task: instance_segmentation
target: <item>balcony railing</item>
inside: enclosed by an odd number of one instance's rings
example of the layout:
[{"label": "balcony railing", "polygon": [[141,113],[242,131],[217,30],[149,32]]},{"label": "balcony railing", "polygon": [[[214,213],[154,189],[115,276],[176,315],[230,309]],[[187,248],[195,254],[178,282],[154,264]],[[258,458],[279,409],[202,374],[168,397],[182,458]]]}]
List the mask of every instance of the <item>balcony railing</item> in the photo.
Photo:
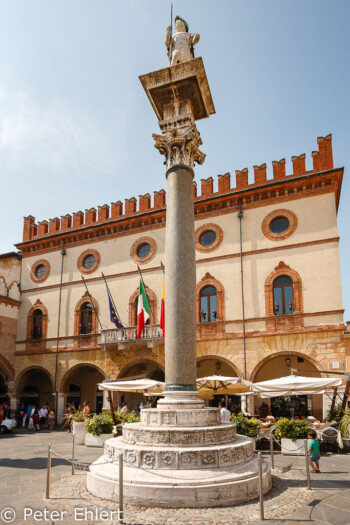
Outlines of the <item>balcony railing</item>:
[{"label": "balcony railing", "polygon": [[146,325],[142,333],[141,339],[137,339],[136,335],[137,333],[137,327],[135,326],[122,328],[118,328],[105,330],[101,330],[101,345],[116,345],[124,343],[139,343],[143,341],[148,341],[163,340],[163,334],[159,324],[155,324],[151,325]]}]

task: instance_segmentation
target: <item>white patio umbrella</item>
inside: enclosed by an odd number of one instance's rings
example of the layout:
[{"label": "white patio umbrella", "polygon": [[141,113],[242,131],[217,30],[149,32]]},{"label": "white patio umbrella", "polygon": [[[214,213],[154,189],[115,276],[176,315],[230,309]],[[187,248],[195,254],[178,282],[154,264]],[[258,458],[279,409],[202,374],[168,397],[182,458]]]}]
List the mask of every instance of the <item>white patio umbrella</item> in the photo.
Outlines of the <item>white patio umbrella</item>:
[{"label": "white patio umbrella", "polygon": [[259,393],[260,397],[272,397],[298,395],[307,395],[324,393],[325,390],[334,387],[342,386],[342,379],[316,377],[310,377],[289,375],[280,378],[252,384],[251,391]]},{"label": "white patio umbrella", "polygon": [[98,384],[98,388],[101,390],[122,392],[141,393],[150,392],[150,391],[156,395],[163,392],[165,386],[164,382],[154,380],[146,379],[136,379],[138,380],[119,381],[115,381],[100,383]]},{"label": "white patio umbrella", "polygon": [[250,391],[250,387],[252,383],[248,381],[238,377],[232,377],[216,375],[196,379],[196,385],[198,390],[199,396],[204,395],[206,396],[230,394],[236,394]]}]

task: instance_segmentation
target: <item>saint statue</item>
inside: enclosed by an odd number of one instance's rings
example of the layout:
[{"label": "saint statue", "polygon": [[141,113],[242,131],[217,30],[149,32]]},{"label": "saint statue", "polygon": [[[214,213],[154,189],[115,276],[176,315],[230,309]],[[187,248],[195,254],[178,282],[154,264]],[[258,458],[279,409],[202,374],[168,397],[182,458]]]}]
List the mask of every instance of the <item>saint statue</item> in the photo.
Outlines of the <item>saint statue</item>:
[{"label": "saint statue", "polygon": [[168,57],[169,57],[171,66],[188,61],[194,58],[194,45],[200,40],[200,35],[196,33],[189,33],[189,28],[187,22],[178,16],[175,17],[175,32],[172,36],[172,29],[170,25],[167,27],[165,43],[167,47]]}]

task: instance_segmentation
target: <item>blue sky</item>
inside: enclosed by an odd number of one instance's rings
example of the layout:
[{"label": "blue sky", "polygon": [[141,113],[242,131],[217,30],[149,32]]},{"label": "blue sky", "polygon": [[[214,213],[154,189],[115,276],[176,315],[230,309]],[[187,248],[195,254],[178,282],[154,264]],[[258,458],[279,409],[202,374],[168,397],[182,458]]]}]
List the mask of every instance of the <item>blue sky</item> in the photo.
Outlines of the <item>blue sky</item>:
[{"label": "blue sky", "polygon": [[[162,0],[53,0],[17,1],[0,0],[0,134],[1,222],[0,253],[8,252],[22,238],[23,216],[30,214],[41,220],[166,188],[163,160],[153,146],[152,133],[158,132],[156,119],[137,76],[168,65],[164,40],[165,30],[170,18],[170,2]],[[306,153],[307,170],[312,166],[311,150],[317,149],[317,137],[332,133],[335,166],[346,166],[339,216],[340,247],[344,306],[350,311],[350,278],[347,266],[349,255],[348,233],[350,188],[348,178],[350,131],[349,97],[350,83],[348,22],[350,14],[350,3],[345,0],[296,0],[282,2],[278,0],[176,0],[173,11],[186,19],[192,32],[199,32],[202,38],[196,47],[196,55],[203,57],[217,114],[198,124],[203,141],[202,149],[207,155],[204,165],[196,168],[196,180],[247,167],[253,175],[252,165],[267,162],[268,176],[272,176],[272,161],[286,156],[287,172],[291,174],[291,156]]]}]

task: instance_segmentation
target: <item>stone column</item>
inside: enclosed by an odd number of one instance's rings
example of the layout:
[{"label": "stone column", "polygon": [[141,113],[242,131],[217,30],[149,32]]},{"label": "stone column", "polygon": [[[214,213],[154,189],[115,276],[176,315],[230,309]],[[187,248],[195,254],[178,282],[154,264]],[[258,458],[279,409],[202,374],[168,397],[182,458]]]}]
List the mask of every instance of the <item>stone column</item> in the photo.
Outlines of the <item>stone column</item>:
[{"label": "stone column", "polygon": [[165,398],[158,403],[159,408],[177,407],[182,408],[200,408],[204,406],[203,401],[197,400],[196,379],[196,272],[194,226],[193,182],[194,174],[193,168],[195,163],[202,164],[206,156],[198,149],[202,143],[195,121],[204,118],[215,112],[202,60],[199,58],[139,77],[158,118],[161,135],[154,134],[155,146],[165,158],[167,186],[166,236],[165,247]]},{"label": "stone column", "polygon": [[63,393],[58,393],[57,412],[57,421],[58,425],[62,424],[64,420],[64,414],[65,398],[65,394]]}]

